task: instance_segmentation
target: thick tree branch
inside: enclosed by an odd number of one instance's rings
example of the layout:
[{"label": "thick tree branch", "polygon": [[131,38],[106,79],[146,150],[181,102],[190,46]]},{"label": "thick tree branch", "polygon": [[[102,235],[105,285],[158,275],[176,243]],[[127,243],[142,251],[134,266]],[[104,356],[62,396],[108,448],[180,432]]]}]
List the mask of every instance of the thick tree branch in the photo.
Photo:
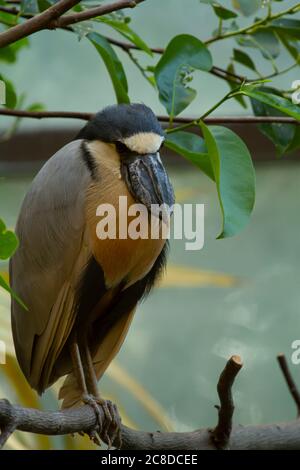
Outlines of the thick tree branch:
[{"label": "thick tree branch", "polygon": [[300,394],[289,369],[287,361],[284,355],[280,353],[277,357],[278,362],[286,382],[289,390],[293,398],[297,408],[297,414],[299,418],[300,416]]},{"label": "thick tree branch", "polygon": [[216,446],[221,449],[227,449],[228,447],[230,436],[232,429],[232,419],[234,411],[234,404],[232,394],[232,387],[236,376],[242,367],[242,362],[240,356],[232,356],[227,363],[219,379],[217,389],[220,401],[220,406],[217,406],[218,410],[218,424],[212,432],[212,439]]},{"label": "thick tree branch", "polygon": [[[0,426],[2,433],[0,437],[0,445],[5,443],[12,432],[17,429],[22,431],[47,435],[62,435],[80,432],[88,433],[93,430],[96,424],[96,418],[93,409],[87,405],[77,408],[61,411],[43,411],[12,405],[6,400],[0,400]],[[121,429],[122,439],[122,450],[215,450],[219,447],[212,438],[211,429],[201,429],[190,432],[146,432],[134,430],[122,425]],[[233,426],[230,436],[230,450],[252,450],[256,449],[263,450],[284,450],[300,449],[300,419],[287,423],[252,426]],[[228,423],[231,430],[232,403],[231,390],[234,379],[241,367],[241,361],[234,355],[228,362],[220,377],[218,387],[220,399],[224,412],[224,417],[219,417],[219,422],[215,430],[219,427],[228,429]]]},{"label": "thick tree branch", "polygon": [[[208,117],[203,120],[207,123],[220,124],[256,124],[265,123],[288,124],[300,125],[300,121],[290,117],[278,116],[218,116],[214,117]],[[29,111],[16,109],[0,108],[0,115],[15,117],[39,119],[50,118],[64,118],[80,120],[88,120],[92,118],[94,114],[87,112],[57,111]],[[175,117],[173,121],[179,124],[192,124],[196,119],[192,117]],[[169,116],[161,115],[157,115],[159,121],[169,123]]]},{"label": "thick tree branch", "polygon": [[[146,0],[119,0],[110,4],[100,6],[77,13],[72,13],[62,16],[65,13],[81,1],[79,0],[61,0],[43,12],[37,15],[32,16],[28,15],[20,15],[24,18],[28,18],[26,22],[14,26],[0,34],[0,48],[8,45],[20,39],[28,36],[36,32],[46,29],[65,28],[71,24],[73,24],[92,18],[103,15],[126,8],[132,8]],[[18,14],[18,10],[14,8],[8,9],[2,6],[2,10],[12,14]]]},{"label": "thick tree branch", "polygon": [[79,0],[61,0],[43,12],[31,18],[24,22],[12,27],[5,31],[0,34],[0,48],[8,45],[18,40],[28,36],[43,29],[47,28],[50,23],[58,18],[67,11],[81,1]]}]

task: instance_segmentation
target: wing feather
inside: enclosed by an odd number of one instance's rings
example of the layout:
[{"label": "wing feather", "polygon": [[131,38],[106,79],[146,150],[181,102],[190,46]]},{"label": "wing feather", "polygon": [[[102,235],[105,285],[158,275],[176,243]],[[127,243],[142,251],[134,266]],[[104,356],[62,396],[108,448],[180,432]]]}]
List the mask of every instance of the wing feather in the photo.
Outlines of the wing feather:
[{"label": "wing feather", "polygon": [[[84,244],[85,213],[84,208],[86,191],[91,182],[91,176],[82,158],[81,141],[77,140],[70,143],[57,152],[44,166],[35,178],[24,200],[16,228],[16,232],[20,241],[20,246],[10,263],[10,276],[12,288],[16,291],[30,310],[26,311],[12,298],[12,322],[14,342],[17,356],[22,369],[30,384],[41,391],[50,372],[43,370],[51,349],[51,357],[48,367],[52,365],[60,351],[73,323],[74,299],[74,287],[75,279],[85,264],[90,254],[88,244]],[[44,374],[42,388],[40,382],[42,373]]]}]

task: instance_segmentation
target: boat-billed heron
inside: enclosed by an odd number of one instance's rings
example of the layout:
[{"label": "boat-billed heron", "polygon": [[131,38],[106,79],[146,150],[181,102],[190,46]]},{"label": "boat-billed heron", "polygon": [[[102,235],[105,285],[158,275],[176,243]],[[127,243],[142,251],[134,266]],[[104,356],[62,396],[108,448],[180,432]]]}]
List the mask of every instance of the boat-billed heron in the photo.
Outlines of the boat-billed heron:
[{"label": "boat-billed heron", "polygon": [[[164,133],[153,112],[144,104],[112,105],[96,114],[79,133],[76,139],[65,146],[49,159],[34,179],[22,205],[16,228],[20,244],[10,263],[10,277],[12,289],[19,295],[27,307],[27,312],[12,298],[12,326],[16,355],[22,370],[31,387],[41,393],[62,376],[67,375],[59,393],[63,408],[77,406],[83,402],[91,404],[95,410],[101,405],[110,424],[109,429],[113,428],[115,406],[98,395],[97,383],[122,345],[138,303],[151,289],[166,263],[167,242],[165,237],[151,238],[99,238],[96,233],[97,221],[97,207],[101,204],[112,204],[118,212],[120,196],[126,196],[129,206],[134,203],[140,203],[147,207],[145,223],[149,224],[152,205],[165,204],[171,207],[174,202],[173,190],[158,153],[164,141]],[[159,224],[165,220],[160,217]]]}]

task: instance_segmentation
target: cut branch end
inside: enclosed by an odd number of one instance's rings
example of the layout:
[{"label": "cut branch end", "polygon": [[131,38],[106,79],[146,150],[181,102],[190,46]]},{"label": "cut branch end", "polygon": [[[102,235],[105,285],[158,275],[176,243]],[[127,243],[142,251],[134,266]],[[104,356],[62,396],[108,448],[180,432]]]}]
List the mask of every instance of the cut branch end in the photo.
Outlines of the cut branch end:
[{"label": "cut branch end", "polygon": [[232,386],[237,375],[243,365],[241,357],[237,355],[233,355],[228,361],[223,371],[220,376],[217,387],[218,394],[220,401],[220,406],[218,406],[218,423],[214,430],[211,433],[212,440],[218,449],[229,449],[229,441],[232,428],[232,419],[234,411],[234,404],[232,394]]}]

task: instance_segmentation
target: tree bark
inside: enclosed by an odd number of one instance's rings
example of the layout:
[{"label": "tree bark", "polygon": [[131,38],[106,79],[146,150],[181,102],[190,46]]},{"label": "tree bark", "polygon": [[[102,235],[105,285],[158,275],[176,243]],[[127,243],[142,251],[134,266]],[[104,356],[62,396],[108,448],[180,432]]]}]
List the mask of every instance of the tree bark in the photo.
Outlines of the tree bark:
[{"label": "tree bark", "polygon": [[[235,379],[242,366],[242,362],[239,356],[231,356],[220,376],[218,384],[218,391],[220,402],[217,425],[214,429],[204,428],[189,432],[147,432],[134,430],[121,424],[121,450],[215,450],[222,448],[233,450],[300,450],[300,419],[291,422],[262,425],[232,426],[232,421],[234,406],[231,390]],[[11,404],[3,398],[0,402],[0,449],[4,445],[11,434],[16,430],[47,435],[64,435],[78,432],[90,434],[95,428],[97,422],[94,410],[87,405],[72,409],[60,411],[42,411]],[[289,375],[287,384],[293,398],[295,399],[295,386],[286,363],[284,377],[286,381]],[[100,408],[101,421],[104,422],[104,412]],[[280,366],[282,363],[282,354],[278,358]]]}]

